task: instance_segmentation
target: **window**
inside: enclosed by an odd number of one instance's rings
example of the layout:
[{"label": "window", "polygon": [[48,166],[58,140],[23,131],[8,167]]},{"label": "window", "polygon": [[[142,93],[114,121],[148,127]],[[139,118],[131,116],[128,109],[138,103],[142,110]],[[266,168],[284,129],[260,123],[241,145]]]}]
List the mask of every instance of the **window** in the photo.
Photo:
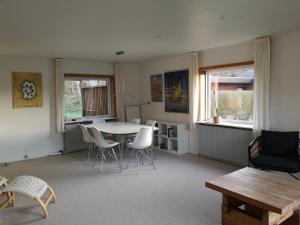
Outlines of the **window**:
[{"label": "window", "polygon": [[213,116],[220,116],[223,122],[229,123],[244,124],[252,124],[253,118],[253,96],[254,74],[254,70],[253,66],[243,66],[245,67],[225,68],[213,70],[209,70],[206,72],[207,76],[207,108],[207,116],[208,120],[212,120]]},{"label": "window", "polygon": [[65,110],[64,117],[66,121],[77,118],[96,116],[105,116],[112,115],[111,102],[110,79],[92,77],[92,78],[84,78],[77,77],[65,76],[65,82],[64,80],[65,90],[65,94],[64,98],[65,102]]}]

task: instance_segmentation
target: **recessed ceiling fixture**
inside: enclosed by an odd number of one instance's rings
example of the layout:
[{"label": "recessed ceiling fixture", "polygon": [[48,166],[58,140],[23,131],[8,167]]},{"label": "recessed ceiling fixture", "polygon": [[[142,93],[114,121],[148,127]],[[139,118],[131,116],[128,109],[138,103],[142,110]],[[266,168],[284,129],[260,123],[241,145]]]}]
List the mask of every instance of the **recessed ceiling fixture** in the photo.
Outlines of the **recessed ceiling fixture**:
[{"label": "recessed ceiling fixture", "polygon": [[125,51],[119,51],[115,52],[115,55],[121,55],[125,54]]},{"label": "recessed ceiling fixture", "polygon": [[159,38],[163,38],[163,36],[161,35],[157,35],[154,37],[161,39]]}]

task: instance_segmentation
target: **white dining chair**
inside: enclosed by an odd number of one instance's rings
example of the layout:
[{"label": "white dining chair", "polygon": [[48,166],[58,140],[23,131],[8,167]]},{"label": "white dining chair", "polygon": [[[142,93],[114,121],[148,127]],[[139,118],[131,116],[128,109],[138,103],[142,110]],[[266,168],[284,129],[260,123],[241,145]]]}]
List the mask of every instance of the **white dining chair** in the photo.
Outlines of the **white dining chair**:
[{"label": "white dining chair", "polygon": [[101,165],[100,169],[101,173],[103,169],[103,164],[106,159],[105,153],[106,153],[117,161],[118,164],[121,171],[122,171],[122,167],[120,161],[119,161],[114,149],[115,148],[119,146],[119,142],[117,142],[110,140],[106,140],[103,136],[100,131],[93,127],[92,130],[93,135],[95,139],[95,144],[98,148],[97,149],[97,154],[94,163],[94,167],[97,160],[101,153]]},{"label": "white dining chair", "polygon": [[133,155],[135,154],[138,165],[139,168],[140,161],[143,165],[143,160],[144,158],[149,160],[150,161],[152,166],[156,169],[153,158],[153,155],[151,154],[150,158],[146,153],[147,151],[151,151],[152,152],[152,150],[151,145],[152,147],[153,129],[151,128],[141,128],[137,135],[132,143],[128,143],[127,145],[129,149],[132,149],[126,168],[128,168],[129,164],[132,159]]},{"label": "white dining chair", "polygon": [[[130,135],[126,135],[125,138],[127,141],[125,142],[129,143],[133,141],[132,140],[136,137],[136,134],[128,134]],[[136,124],[140,125],[138,124],[141,124],[141,119],[139,118],[134,118],[132,119],[131,119],[130,123]]]},{"label": "white dining chair", "polygon": [[134,118],[132,119],[131,119],[130,123],[139,124],[141,123],[141,119],[139,118]]},{"label": "white dining chair", "polygon": [[147,120],[145,124],[146,125],[154,127],[155,126],[157,121],[153,120]]},{"label": "white dining chair", "polygon": [[93,145],[94,147],[95,140],[88,130],[86,126],[82,124],[79,124],[80,130],[81,128],[82,135],[84,142],[86,142],[88,145],[87,156],[87,160],[86,158],[87,163],[90,163],[90,156],[92,149],[93,151]]}]

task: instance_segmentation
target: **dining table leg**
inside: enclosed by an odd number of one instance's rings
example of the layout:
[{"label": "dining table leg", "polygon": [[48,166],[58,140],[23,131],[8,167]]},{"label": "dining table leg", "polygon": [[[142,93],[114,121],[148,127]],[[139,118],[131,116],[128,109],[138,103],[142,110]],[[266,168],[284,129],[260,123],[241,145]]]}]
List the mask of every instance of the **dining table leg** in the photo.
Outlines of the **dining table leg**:
[{"label": "dining table leg", "polygon": [[121,170],[123,167],[123,149],[124,139],[122,135],[119,135],[118,137],[119,141],[118,139],[119,143],[118,148],[119,148],[120,160]]}]

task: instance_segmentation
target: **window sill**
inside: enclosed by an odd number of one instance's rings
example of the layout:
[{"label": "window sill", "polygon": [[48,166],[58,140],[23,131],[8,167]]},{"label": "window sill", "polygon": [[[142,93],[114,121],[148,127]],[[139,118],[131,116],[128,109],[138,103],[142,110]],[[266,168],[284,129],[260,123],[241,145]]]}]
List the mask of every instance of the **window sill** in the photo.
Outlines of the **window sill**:
[{"label": "window sill", "polygon": [[236,129],[240,129],[252,131],[253,130],[253,126],[251,125],[239,124],[225,123],[227,122],[214,123],[210,121],[201,121],[197,122],[197,124],[209,126],[223,127]]}]

